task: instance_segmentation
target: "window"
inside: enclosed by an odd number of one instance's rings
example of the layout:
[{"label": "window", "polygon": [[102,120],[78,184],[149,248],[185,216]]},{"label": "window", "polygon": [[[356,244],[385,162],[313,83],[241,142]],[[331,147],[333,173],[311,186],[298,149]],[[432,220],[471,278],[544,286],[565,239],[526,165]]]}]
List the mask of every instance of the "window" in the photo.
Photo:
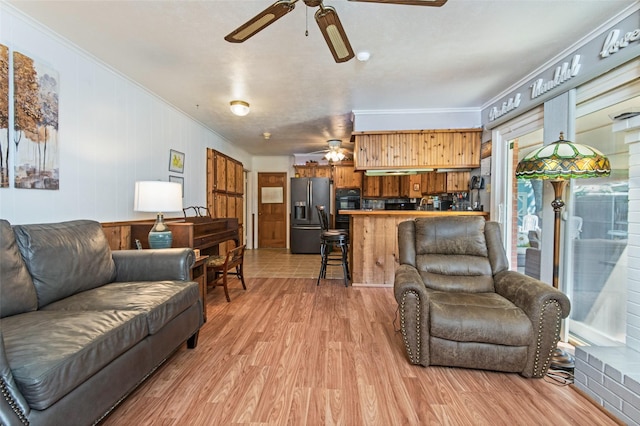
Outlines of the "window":
[{"label": "window", "polygon": [[632,105],[640,105],[640,97],[603,106],[602,99],[591,101],[597,108],[582,107],[587,112],[576,119],[576,142],[591,146],[600,150],[610,159],[612,170],[611,177],[595,179],[576,179],[571,182],[570,200],[563,221],[566,259],[564,263],[566,271],[567,288],[572,304],[569,325],[569,333],[580,341],[598,345],[624,344],[626,331],[628,196],[628,148],[620,135],[612,132],[613,121],[610,116]]}]

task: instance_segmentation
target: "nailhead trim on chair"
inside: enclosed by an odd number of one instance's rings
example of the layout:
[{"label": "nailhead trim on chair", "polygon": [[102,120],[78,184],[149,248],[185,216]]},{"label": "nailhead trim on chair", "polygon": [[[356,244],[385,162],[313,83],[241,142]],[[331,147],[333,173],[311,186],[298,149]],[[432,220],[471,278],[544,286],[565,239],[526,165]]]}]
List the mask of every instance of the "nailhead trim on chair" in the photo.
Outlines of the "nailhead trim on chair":
[{"label": "nailhead trim on chair", "polygon": [[[421,345],[420,334],[420,299],[417,292],[413,290],[404,291],[401,302],[400,315],[401,329],[408,357],[412,364],[419,364],[420,360],[420,349]],[[416,310],[417,311],[416,318],[416,339],[417,341],[415,358],[412,354],[412,351],[409,343],[407,337],[405,321],[405,309],[406,297],[409,293],[415,296],[417,301]]]},{"label": "nailhead trim on chair", "polygon": [[[559,338],[561,319],[561,309],[558,300],[548,300],[542,308],[539,321],[539,326],[537,340],[536,357],[534,363],[533,376],[538,377],[545,374],[549,366],[553,353],[556,349]],[[543,332],[543,319],[545,311],[550,305],[554,305],[556,313],[555,330],[554,337],[554,343],[542,364],[540,364],[540,355],[541,343]]]},{"label": "nailhead trim on chair", "polygon": [[9,392],[8,387],[4,379],[5,378],[0,378],[0,391],[3,397],[8,403],[10,407],[19,419],[23,425],[29,425],[29,422],[26,416],[18,406],[16,402]]}]

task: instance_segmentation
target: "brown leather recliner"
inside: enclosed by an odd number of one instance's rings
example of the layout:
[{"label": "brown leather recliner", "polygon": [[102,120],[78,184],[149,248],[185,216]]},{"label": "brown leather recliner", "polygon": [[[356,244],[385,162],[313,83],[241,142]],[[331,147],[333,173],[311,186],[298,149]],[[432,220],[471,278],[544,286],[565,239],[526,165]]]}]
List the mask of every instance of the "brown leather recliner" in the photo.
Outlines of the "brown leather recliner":
[{"label": "brown leather recliner", "polygon": [[399,257],[400,265],[395,274],[394,291],[399,307],[401,330],[409,360],[412,364],[460,367],[520,373],[523,377],[543,377],[548,369],[550,358],[558,342],[561,322],[570,313],[570,303],[566,295],[547,284],[517,272],[508,270],[508,262],[502,243],[498,222],[488,222],[481,216],[447,216],[421,218],[400,223],[398,229]]}]

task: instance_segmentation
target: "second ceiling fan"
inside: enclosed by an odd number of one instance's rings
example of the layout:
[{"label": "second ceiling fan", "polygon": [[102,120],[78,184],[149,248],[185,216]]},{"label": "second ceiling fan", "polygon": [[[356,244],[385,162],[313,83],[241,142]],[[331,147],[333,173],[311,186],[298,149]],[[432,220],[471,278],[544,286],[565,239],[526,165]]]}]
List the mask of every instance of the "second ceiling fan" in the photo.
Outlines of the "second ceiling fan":
[{"label": "second ceiling fan", "polygon": [[[324,38],[336,62],[346,62],[354,57],[354,53],[342,25],[334,8],[323,4],[322,0],[302,0],[308,7],[319,7],[315,14],[315,19]],[[242,43],[286,14],[293,10],[298,0],[279,0],[226,36],[225,40],[235,43]],[[350,0],[359,1],[408,5],[441,6],[448,0]]]}]

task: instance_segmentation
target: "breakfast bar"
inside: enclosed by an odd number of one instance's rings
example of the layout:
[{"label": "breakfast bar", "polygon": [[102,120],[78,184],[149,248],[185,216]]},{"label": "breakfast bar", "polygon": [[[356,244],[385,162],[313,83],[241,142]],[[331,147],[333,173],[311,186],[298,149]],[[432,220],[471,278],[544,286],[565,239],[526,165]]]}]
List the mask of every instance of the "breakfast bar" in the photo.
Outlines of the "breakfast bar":
[{"label": "breakfast bar", "polygon": [[479,211],[430,211],[408,210],[340,210],[339,214],[350,215],[350,266],[353,286],[386,287],[393,287],[395,269],[399,264],[397,259],[398,253],[397,226],[401,222],[421,217],[452,215],[478,215],[488,217],[490,213]]}]

